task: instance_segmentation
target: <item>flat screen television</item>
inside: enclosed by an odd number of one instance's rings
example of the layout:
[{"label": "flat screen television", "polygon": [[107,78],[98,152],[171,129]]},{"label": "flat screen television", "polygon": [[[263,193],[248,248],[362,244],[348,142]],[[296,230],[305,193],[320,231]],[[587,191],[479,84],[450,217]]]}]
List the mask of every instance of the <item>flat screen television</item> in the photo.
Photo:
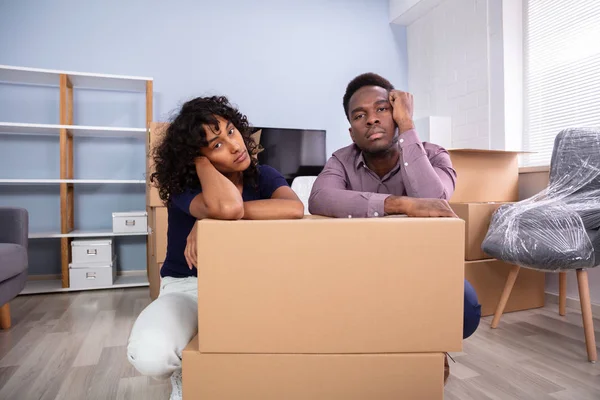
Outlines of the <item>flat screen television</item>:
[{"label": "flat screen television", "polygon": [[258,155],[259,163],[271,166],[279,171],[286,179],[290,184],[295,177],[300,176],[316,176],[321,172],[326,162],[326,130],[271,128],[255,128],[258,140],[263,149]]}]

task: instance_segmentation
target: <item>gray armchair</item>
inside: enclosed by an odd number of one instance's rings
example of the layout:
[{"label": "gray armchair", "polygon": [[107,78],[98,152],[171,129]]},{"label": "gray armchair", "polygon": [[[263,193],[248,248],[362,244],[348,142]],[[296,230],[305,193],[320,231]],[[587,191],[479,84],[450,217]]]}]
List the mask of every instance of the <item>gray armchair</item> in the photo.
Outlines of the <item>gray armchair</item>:
[{"label": "gray armchair", "polygon": [[12,208],[0,207],[0,329],[8,329],[11,325],[10,310],[8,302],[17,296],[23,289],[27,280],[28,258],[28,214],[27,210],[20,208]]},{"label": "gray armchair", "polygon": [[491,256],[515,265],[510,272],[490,327],[496,328],[521,267],[559,273],[559,313],[564,316],[566,309],[566,271],[576,270],[588,357],[589,361],[596,362],[597,356],[588,282],[587,269],[600,266],[600,129],[567,129],[560,132],[555,139],[550,168],[549,185],[545,190],[530,198],[517,203],[501,206],[493,216],[482,249]]}]

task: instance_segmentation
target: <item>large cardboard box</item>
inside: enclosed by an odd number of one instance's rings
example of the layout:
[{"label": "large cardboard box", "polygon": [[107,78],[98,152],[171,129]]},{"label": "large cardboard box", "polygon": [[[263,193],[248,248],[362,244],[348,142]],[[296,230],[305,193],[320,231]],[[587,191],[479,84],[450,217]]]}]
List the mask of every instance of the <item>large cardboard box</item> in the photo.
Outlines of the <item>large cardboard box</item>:
[{"label": "large cardboard box", "polygon": [[146,170],[147,182],[147,205],[151,207],[160,207],[164,205],[158,194],[157,188],[153,186],[150,180],[151,175],[154,171],[153,164],[153,150],[160,142],[169,124],[164,122],[152,122],[150,126],[149,140],[147,150],[147,166]]},{"label": "large cardboard box", "polygon": [[[493,315],[497,306],[509,272],[512,266],[499,260],[492,259],[488,260],[465,262],[465,277],[471,284],[477,293],[479,301],[482,307],[482,316]],[[507,304],[504,312],[518,311],[535,308],[543,307],[545,299],[545,273],[524,268],[521,268]]]},{"label": "large cardboard box", "polygon": [[495,211],[504,203],[491,202],[489,203],[451,203],[450,205],[459,218],[465,220],[465,260],[479,260],[493,258],[482,250],[481,245],[488,231],[491,219]]},{"label": "large cardboard box", "polygon": [[449,151],[453,167],[457,173],[457,181],[454,193],[450,200],[452,202],[513,202],[518,200],[518,181],[519,177],[518,162],[518,156],[520,152],[468,149],[453,149]]},{"label": "large cardboard box", "polygon": [[464,221],[457,218],[307,219],[291,221],[226,221],[204,220],[198,222],[198,253],[202,255],[202,261],[198,267],[198,301],[200,351],[207,353],[380,353],[460,351],[462,347],[464,283]]},{"label": "large cardboard box", "polygon": [[183,399],[188,400],[308,400],[363,400],[367,399],[386,400],[408,399],[421,400],[443,400],[443,353],[399,354],[358,354],[336,355],[306,354],[203,354],[198,349],[197,337],[183,350]]}]

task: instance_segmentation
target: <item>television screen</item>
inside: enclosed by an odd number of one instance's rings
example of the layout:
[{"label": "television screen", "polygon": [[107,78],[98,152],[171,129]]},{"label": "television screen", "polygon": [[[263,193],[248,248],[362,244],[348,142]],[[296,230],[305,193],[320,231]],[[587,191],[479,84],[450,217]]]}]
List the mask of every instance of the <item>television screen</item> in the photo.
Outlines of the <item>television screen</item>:
[{"label": "television screen", "polygon": [[279,171],[286,179],[290,183],[297,176],[315,176],[319,174],[323,168],[326,162],[326,134],[325,130],[309,130],[293,129],[271,128],[258,128],[255,134],[263,149],[258,155],[259,163],[271,166]]}]

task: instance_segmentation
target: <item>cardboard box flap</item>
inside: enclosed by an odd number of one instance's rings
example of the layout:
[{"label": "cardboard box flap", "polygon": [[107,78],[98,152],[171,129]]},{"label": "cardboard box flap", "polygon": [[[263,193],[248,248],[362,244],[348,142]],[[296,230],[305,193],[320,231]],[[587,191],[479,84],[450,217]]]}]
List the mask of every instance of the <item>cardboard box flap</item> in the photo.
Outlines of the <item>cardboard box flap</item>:
[{"label": "cardboard box flap", "polygon": [[463,153],[476,153],[499,154],[532,154],[536,152],[523,151],[513,150],[499,150],[485,149],[463,148],[454,148],[452,149],[447,149],[448,152]]}]

